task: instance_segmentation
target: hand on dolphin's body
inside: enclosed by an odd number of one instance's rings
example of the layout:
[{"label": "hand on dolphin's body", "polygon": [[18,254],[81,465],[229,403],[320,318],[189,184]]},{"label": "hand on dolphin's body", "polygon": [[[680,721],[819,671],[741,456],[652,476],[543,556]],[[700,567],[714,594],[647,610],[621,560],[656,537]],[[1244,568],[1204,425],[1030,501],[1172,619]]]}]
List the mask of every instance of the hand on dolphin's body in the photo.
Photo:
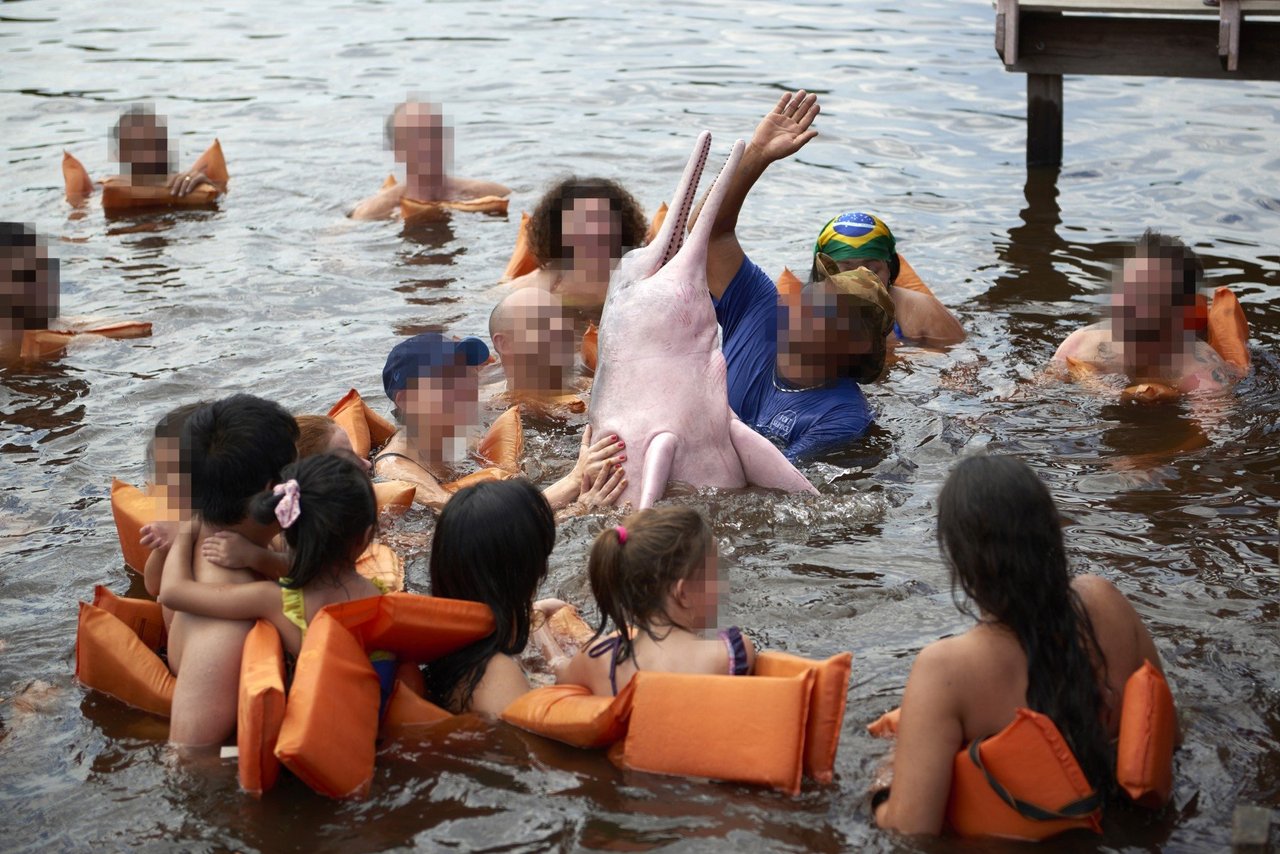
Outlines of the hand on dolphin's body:
[{"label": "hand on dolphin's body", "polygon": [[592,429],[625,434],[628,443],[627,482],[620,499],[642,510],[661,498],[671,479],[703,487],[740,488],[750,484],[799,492],[817,492],[772,443],[739,422],[730,408],[726,384],[726,363],[718,344],[716,314],[707,295],[707,250],[712,225],[743,155],[744,143],[738,141],[705,202],[706,212],[685,241],[684,236],[698,181],[710,153],[711,135],[704,131],[699,137],[659,234],[648,245],[625,254],[612,276],[600,324],[596,378],[589,412]]}]

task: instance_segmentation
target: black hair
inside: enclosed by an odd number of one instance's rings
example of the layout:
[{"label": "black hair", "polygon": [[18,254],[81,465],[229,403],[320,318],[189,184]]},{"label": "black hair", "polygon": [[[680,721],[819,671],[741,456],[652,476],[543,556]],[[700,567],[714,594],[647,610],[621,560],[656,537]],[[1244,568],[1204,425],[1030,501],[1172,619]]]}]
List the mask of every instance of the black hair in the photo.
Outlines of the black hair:
[{"label": "black hair", "polygon": [[126,109],[111,128],[110,135],[112,142],[118,145],[122,129],[137,125],[152,125],[165,132],[167,139],[167,126],[161,117],[157,115],[153,106],[148,104],[135,104]]},{"label": "black hair", "polygon": [[1203,281],[1204,271],[1203,263],[1197,253],[1176,237],[1169,236],[1149,228],[1134,242],[1133,255],[1139,258],[1160,258],[1170,260],[1181,273],[1180,304],[1191,304]]},{"label": "black hair", "polygon": [[635,197],[617,182],[599,177],[585,178],[569,176],[552,185],[542,196],[530,217],[529,241],[531,250],[542,266],[569,261],[563,242],[563,212],[572,206],[574,200],[603,198],[610,202],[610,210],[618,214],[621,227],[610,249],[611,257],[621,258],[624,253],[644,244],[648,226],[646,217]]},{"label": "black hair", "polygon": [[[884,283],[887,288],[893,286],[900,274],[901,264],[899,255],[895,252],[888,260],[870,258],[866,260],[883,260],[887,265],[890,279]],[[826,279],[828,275],[820,269],[816,253],[810,269],[809,283]]]},{"label": "black hair", "polygon": [[6,249],[24,247],[36,248],[39,244],[36,230],[27,223],[15,222],[0,222],[0,248]]},{"label": "black hair", "polygon": [[156,440],[164,439],[180,441],[183,427],[192,414],[207,404],[204,400],[177,406],[163,415],[157,423],[154,429],[153,438],[148,441],[146,451],[146,464],[149,471],[154,471],[154,447]]},{"label": "black hair", "polygon": [[[624,519],[620,526],[603,530],[593,543],[588,565],[588,575],[593,596],[602,615],[593,639],[603,635],[611,623],[619,634],[618,662],[633,656],[631,628],[658,640],[655,629],[687,628],[673,620],[665,608],[672,587],[679,581],[695,578],[703,573],[707,554],[714,545],[713,533],[698,511],[685,507],[662,507],[643,510]],[[619,527],[626,531],[624,544]]]},{"label": "black hair", "polygon": [[[1100,686],[1105,678],[1105,665],[1089,615],[1071,584],[1060,521],[1052,496],[1038,476],[1022,461],[1008,456],[975,456],[964,459],[953,468],[938,498],[938,538],[940,549],[951,570],[953,593],[957,582],[984,617],[1012,629],[1026,655],[1028,669],[1027,706],[1049,717],[1061,732],[1089,782],[1105,797],[1115,790],[1110,745],[1103,722],[1104,706]],[[978,618],[966,604],[960,609]]]},{"label": "black hair", "polygon": [[[281,580],[283,586],[294,589],[304,587],[312,581],[327,576],[332,577],[351,568],[370,542],[377,522],[377,504],[371,481],[350,453],[330,452],[310,456],[285,466],[281,473],[282,483],[297,482],[299,515],[283,532],[292,554],[288,580]],[[268,490],[258,493],[252,500],[250,514],[254,521],[264,524],[276,521],[276,508],[287,492]]]},{"label": "black hair", "polygon": [[17,269],[10,272],[9,286],[0,295],[0,317],[10,322],[10,327],[25,330],[43,330],[59,315],[59,262],[44,251],[44,242],[30,224],[18,222],[0,222],[0,249],[13,258]]},{"label": "black hair", "polygon": [[295,459],[298,428],[293,416],[276,403],[246,394],[236,394],[201,407],[189,416],[181,430],[180,457],[182,470],[190,475],[193,507],[205,520],[218,525],[235,525],[245,518],[249,501],[260,490],[279,479],[280,470]]},{"label": "black hair", "polygon": [[528,642],[533,599],[547,572],[548,559],[555,544],[555,517],[544,495],[528,480],[518,478],[502,481],[480,483],[458,491],[445,506],[437,523],[430,558],[430,591],[432,596],[482,602],[492,610],[496,628],[493,634],[426,666],[426,684],[430,698],[440,706],[465,712],[489,660],[497,654],[516,655],[523,651]]}]

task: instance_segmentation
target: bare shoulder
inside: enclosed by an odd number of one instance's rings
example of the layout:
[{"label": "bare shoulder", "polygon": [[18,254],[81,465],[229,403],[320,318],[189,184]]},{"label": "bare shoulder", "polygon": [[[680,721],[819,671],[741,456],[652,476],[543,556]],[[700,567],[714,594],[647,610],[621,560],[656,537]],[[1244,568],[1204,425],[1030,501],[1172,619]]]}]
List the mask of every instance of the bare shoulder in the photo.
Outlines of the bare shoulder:
[{"label": "bare shoulder", "polygon": [[512,279],[504,285],[510,289],[530,288],[531,287],[551,291],[558,277],[554,271],[545,267],[540,267],[521,276]]},{"label": "bare shoulder", "polygon": [[1111,336],[1109,326],[1106,322],[1099,322],[1074,331],[1065,339],[1053,356],[1053,360],[1061,362],[1069,358],[1091,361],[1106,361],[1113,357]]},{"label": "bare shoulder", "polygon": [[508,196],[511,192],[511,188],[496,182],[483,180],[463,178],[450,178],[451,188],[450,196],[462,200],[476,199],[491,196]]},{"label": "bare shoulder", "polygon": [[497,716],[519,697],[531,689],[522,667],[510,656],[503,654],[496,654],[486,663],[484,674],[473,692],[469,711]]}]

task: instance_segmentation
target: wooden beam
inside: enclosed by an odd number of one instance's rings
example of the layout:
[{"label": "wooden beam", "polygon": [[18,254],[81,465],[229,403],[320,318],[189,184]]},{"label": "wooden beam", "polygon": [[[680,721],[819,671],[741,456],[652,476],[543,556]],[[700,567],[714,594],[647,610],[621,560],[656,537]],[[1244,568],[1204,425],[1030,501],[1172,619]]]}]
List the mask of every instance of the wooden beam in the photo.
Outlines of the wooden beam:
[{"label": "wooden beam", "polygon": [[1018,59],[1008,70],[1030,74],[1057,75],[1067,74],[1160,76],[1217,79],[1267,80],[1280,81],[1280,22],[1249,20],[1239,28],[1238,70],[1225,71],[1218,59],[1218,20],[1152,19],[1123,17],[1073,16],[1036,12],[1023,8],[1020,15]]},{"label": "wooden beam", "polygon": [[[1044,11],[1074,13],[1129,14],[1176,16],[1218,16],[1218,4],[1208,5],[1202,0],[1020,0],[1022,8],[1026,11],[1039,12]],[[1240,0],[1242,12],[1247,15],[1280,14],[1280,0]]]},{"label": "wooden beam", "polygon": [[996,51],[1006,66],[1012,66],[1017,60],[1019,5],[1019,0],[996,0],[997,19],[996,24]]},{"label": "wooden beam", "polygon": [[1061,75],[1027,74],[1027,124],[1026,159],[1028,167],[1057,167],[1061,165],[1063,145],[1063,84]]},{"label": "wooden beam", "polygon": [[1218,49],[1220,64],[1223,69],[1230,72],[1238,71],[1239,47],[1239,41],[1242,19],[1240,0],[1220,0],[1219,37]]}]

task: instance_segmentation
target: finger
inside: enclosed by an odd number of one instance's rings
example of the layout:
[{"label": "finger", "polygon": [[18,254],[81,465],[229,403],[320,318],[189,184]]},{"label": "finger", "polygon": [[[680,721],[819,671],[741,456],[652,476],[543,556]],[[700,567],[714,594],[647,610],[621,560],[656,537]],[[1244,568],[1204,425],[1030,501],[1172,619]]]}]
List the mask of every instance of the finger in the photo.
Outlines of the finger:
[{"label": "finger", "polygon": [[785,92],[780,98],[778,102],[773,109],[771,113],[778,114],[783,114],[792,96],[790,92]]},{"label": "finger", "polygon": [[589,447],[591,443],[591,439],[592,429],[590,423],[583,429],[581,444],[582,447]]},{"label": "finger", "polygon": [[797,119],[797,122],[801,128],[807,128],[816,118],[820,112],[820,108],[815,99]]}]

